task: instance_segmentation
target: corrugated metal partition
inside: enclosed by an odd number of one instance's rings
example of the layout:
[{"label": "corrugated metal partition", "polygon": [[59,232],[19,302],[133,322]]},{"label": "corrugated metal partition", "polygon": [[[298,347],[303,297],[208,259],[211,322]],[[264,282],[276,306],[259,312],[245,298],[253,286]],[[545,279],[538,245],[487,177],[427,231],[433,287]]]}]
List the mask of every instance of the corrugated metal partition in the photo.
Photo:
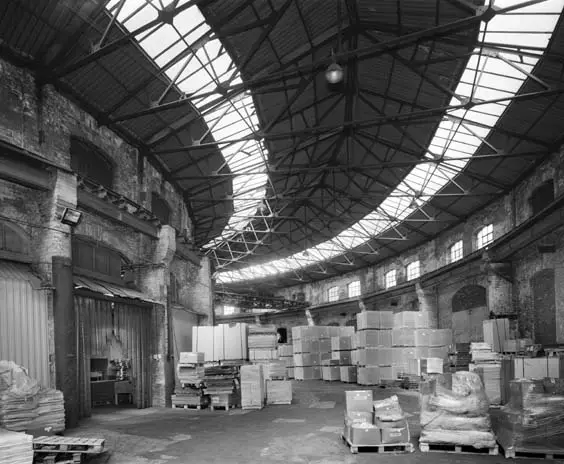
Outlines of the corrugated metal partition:
[{"label": "corrugated metal partition", "polygon": [[0,359],[12,361],[27,368],[31,377],[35,378],[44,386],[50,387],[48,332],[48,293],[44,290],[35,290],[28,280],[12,279],[6,276],[0,276]]},{"label": "corrugated metal partition", "polygon": [[75,295],[74,299],[78,317],[80,373],[80,417],[88,417],[91,413],[90,376],[90,361],[91,357],[112,358],[108,352],[110,343],[115,337],[121,344],[123,358],[131,360],[131,376],[134,382],[135,390],[134,400],[138,408],[151,407],[151,361],[150,356],[152,352],[151,315],[151,309],[132,304],[116,303],[107,300]]}]

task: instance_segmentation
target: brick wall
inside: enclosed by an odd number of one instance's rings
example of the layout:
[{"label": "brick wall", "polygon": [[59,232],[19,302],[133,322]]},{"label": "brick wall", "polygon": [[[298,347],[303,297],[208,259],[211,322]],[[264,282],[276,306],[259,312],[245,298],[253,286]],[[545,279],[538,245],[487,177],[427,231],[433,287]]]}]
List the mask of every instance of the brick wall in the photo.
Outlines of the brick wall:
[{"label": "brick wall", "polygon": [[[167,181],[155,167],[138,154],[138,150],[105,127],[99,127],[94,118],[50,86],[40,88],[36,87],[32,74],[0,59],[0,139],[40,157],[56,167],[51,168],[52,187],[50,191],[44,192],[0,179],[0,220],[4,217],[19,223],[30,236],[33,262],[48,283],[51,278],[51,258],[55,256],[71,257],[71,228],[61,224],[56,214],[60,205],[76,207],[77,197],[76,177],[70,170],[70,137],[78,137],[91,143],[107,156],[114,166],[113,190],[150,210],[153,191],[167,202],[171,211],[170,225],[175,229],[168,229],[165,237],[155,239],[119,222],[91,211],[84,211],[83,219],[73,232],[100,242],[120,251],[134,266],[135,283],[148,297],[159,302],[155,307],[153,317],[156,336],[154,342],[155,350],[152,369],[154,405],[166,404],[166,391],[170,392],[171,374],[167,367],[168,334],[170,330],[166,315],[170,271],[174,272],[180,283],[181,304],[211,315],[212,309],[211,275],[209,261],[203,260],[200,267],[175,254],[176,233],[192,233],[192,225],[183,194]],[[20,160],[25,163],[24,154]]]}]

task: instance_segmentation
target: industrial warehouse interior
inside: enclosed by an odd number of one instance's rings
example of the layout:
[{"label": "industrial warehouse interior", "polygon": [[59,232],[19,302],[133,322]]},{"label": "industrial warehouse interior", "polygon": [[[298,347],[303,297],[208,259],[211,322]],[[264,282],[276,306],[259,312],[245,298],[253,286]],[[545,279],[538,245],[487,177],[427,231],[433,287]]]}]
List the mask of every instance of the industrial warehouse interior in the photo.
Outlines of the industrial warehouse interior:
[{"label": "industrial warehouse interior", "polygon": [[0,3],[0,464],[364,463],[411,464],[541,462],[564,459],[564,0],[6,0]]}]

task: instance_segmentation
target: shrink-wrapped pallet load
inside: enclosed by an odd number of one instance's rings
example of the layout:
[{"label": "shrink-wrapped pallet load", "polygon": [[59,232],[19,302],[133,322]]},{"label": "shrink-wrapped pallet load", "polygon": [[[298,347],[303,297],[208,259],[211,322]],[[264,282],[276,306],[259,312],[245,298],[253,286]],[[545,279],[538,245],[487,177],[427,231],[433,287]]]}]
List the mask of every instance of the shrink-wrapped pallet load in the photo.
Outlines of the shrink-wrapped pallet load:
[{"label": "shrink-wrapped pallet load", "polygon": [[449,389],[448,376],[439,376],[432,387],[421,395],[421,412],[420,419],[421,429],[420,443],[424,446],[439,444],[444,445],[472,446],[479,449],[484,448],[495,448],[496,440],[491,428],[490,418],[488,413],[489,403],[480,377],[476,373],[463,371],[452,374],[452,382]]},{"label": "shrink-wrapped pallet load", "polygon": [[263,367],[260,363],[255,365],[243,365],[240,370],[241,392],[241,405],[242,409],[261,409],[264,407],[265,393],[265,383],[263,369]]},{"label": "shrink-wrapped pallet load", "polygon": [[266,390],[267,404],[283,404],[287,405],[291,404],[292,400],[292,385],[291,381],[283,380],[267,380],[266,385]]},{"label": "shrink-wrapped pallet load", "polygon": [[501,408],[493,417],[494,428],[498,441],[503,447],[506,457],[514,457],[519,453],[535,453],[544,456],[564,455],[564,382],[560,379],[548,379],[519,379],[510,381],[510,394],[509,403]]},{"label": "shrink-wrapped pallet load", "polygon": [[0,464],[32,464],[34,459],[33,442],[33,436],[20,432],[15,432],[0,428]]}]

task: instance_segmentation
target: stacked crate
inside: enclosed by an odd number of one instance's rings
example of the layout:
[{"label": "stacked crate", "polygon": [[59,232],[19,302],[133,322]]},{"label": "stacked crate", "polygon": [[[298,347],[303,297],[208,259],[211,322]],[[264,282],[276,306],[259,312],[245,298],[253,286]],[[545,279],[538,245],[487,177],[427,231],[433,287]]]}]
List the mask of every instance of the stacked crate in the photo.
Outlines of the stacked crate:
[{"label": "stacked crate", "polygon": [[241,366],[240,374],[241,378],[241,403],[242,409],[263,409],[266,395],[265,388],[265,384],[263,368],[263,364],[257,364],[255,365],[247,365]]},{"label": "stacked crate", "polygon": [[248,338],[249,360],[252,362],[267,362],[278,358],[277,343],[277,336],[276,327],[273,325],[249,325],[248,330]]},{"label": "stacked crate", "polygon": [[449,347],[452,343],[452,331],[448,329],[437,329],[437,322],[436,315],[429,311],[402,311],[394,314],[392,335],[393,359],[391,376],[395,378],[406,375],[418,375],[411,370],[422,364],[409,361],[415,359],[426,359],[426,365],[436,365],[440,360],[446,361],[449,351]]},{"label": "stacked crate", "polygon": [[382,379],[391,377],[393,369],[393,353],[391,349],[391,332],[393,325],[393,313],[389,311],[366,311],[357,314],[357,328],[356,341],[357,351],[356,356],[358,365],[357,374],[357,382],[362,385],[376,385],[380,384]]},{"label": "stacked crate", "polygon": [[291,379],[294,378],[294,365],[293,352],[293,348],[292,344],[278,344],[278,359],[282,361],[286,367],[286,373],[287,377]]},{"label": "stacked crate", "polygon": [[354,333],[351,328],[351,336],[342,336],[332,337],[331,341],[332,355],[332,360],[337,362],[338,367],[339,365],[339,379],[344,382],[351,383],[356,383],[357,375],[355,366],[353,366],[352,354]]},{"label": "stacked crate", "polygon": [[199,408],[206,406],[209,398],[203,393],[205,372],[204,363],[205,354],[197,352],[181,352],[179,358],[177,365],[177,377],[178,381],[175,388],[175,393],[171,397],[173,407],[187,406]]}]

